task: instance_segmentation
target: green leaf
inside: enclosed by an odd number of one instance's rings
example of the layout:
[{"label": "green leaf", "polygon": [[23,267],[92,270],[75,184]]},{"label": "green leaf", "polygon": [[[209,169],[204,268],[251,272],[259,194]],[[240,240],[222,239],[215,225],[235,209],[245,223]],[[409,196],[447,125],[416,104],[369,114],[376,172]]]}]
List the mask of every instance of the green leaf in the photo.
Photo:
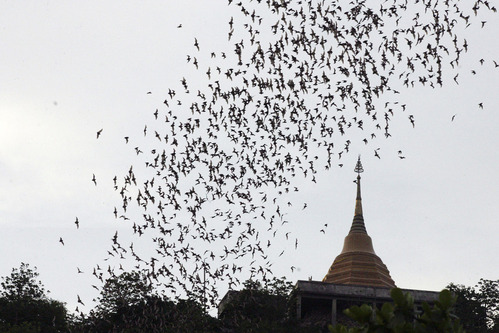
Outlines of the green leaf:
[{"label": "green leaf", "polygon": [[441,305],[443,310],[446,310],[451,308],[455,303],[455,298],[452,294],[448,289],[445,289],[441,291],[439,295],[439,302]]},{"label": "green leaf", "polygon": [[393,288],[391,291],[391,296],[394,301],[394,302],[396,305],[400,305],[404,304],[405,300],[404,295],[401,289],[397,288]]},{"label": "green leaf", "polygon": [[360,306],[354,306],[350,308],[345,310],[345,314],[354,320],[362,324],[367,323],[368,323],[372,315],[373,310],[372,310],[371,306],[367,305],[368,304],[363,304],[359,307]]}]

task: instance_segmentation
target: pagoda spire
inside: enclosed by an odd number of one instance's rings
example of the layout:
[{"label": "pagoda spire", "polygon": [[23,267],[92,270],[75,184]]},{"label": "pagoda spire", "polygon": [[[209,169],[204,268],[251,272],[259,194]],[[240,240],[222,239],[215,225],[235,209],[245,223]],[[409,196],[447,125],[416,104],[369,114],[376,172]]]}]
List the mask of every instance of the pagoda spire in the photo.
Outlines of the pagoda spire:
[{"label": "pagoda spire", "polygon": [[357,186],[357,192],[353,222],[349,233],[355,232],[359,232],[367,234],[364,222],[363,215],[362,205],[361,190],[361,179],[360,175],[364,170],[360,158],[360,154],[357,163],[354,170],[357,174],[357,178],[356,182]]},{"label": "pagoda spire", "polygon": [[367,233],[364,222],[362,207],[360,174],[364,171],[359,157],[354,170],[357,174],[357,192],[354,217],[350,230],[344,241],[342,252],[337,256],[323,280],[323,282],[339,284],[356,285],[392,288],[396,285],[391,278],[388,270],[386,266],[376,254],[374,250],[371,237]]}]

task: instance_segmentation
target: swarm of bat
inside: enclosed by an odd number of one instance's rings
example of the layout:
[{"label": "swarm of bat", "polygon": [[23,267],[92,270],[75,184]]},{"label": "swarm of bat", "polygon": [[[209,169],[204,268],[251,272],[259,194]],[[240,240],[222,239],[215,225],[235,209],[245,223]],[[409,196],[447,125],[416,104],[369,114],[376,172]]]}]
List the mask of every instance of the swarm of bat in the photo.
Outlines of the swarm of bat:
[{"label": "swarm of bat", "polygon": [[[377,138],[390,137],[390,122],[395,116],[404,117],[414,126],[415,118],[397,98],[399,91],[422,85],[438,87],[455,74],[461,59],[470,46],[460,34],[472,24],[481,24],[478,14],[496,13],[496,9],[488,1],[424,0],[362,1],[242,0],[237,3],[228,0],[234,15],[228,19],[228,50],[204,50],[202,40],[195,39],[186,61],[200,72],[205,80],[179,78],[179,85],[168,90],[161,105],[153,113],[154,121],[143,128],[143,135],[150,140],[146,145],[135,145],[133,136],[124,138],[139,162],[133,164],[124,175],[114,178],[114,187],[121,197],[121,206],[114,209],[115,217],[129,224],[137,239],[134,243],[122,246],[116,233],[109,255],[118,258],[134,257],[138,269],[142,269],[172,292],[196,297],[216,303],[220,280],[234,288],[242,278],[252,277],[265,280],[272,271],[272,262],[283,253],[283,248],[273,248],[272,244],[284,239],[290,242],[290,248],[298,247],[298,237],[286,231],[286,210],[293,205],[289,198],[304,178],[315,182],[317,170],[332,167],[350,148],[352,138],[357,137],[366,144]],[[94,269],[94,274],[102,280],[103,272]]]}]

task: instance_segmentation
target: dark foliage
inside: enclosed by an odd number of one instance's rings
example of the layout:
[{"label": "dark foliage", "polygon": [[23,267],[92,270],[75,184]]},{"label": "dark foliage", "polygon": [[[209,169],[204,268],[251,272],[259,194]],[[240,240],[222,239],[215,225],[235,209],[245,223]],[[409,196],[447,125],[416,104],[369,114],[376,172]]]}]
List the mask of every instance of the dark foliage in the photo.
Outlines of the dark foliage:
[{"label": "dark foliage", "polygon": [[181,300],[173,301],[163,296],[157,294],[153,287],[149,282],[146,276],[138,272],[126,272],[107,280],[101,292],[96,309],[87,316],[75,317],[71,325],[73,332],[185,332],[216,332],[217,320],[206,314],[202,305],[193,300]]},{"label": "dark foliage", "polygon": [[264,285],[260,282],[250,280],[246,281],[242,290],[229,292],[224,300],[223,310],[220,314],[220,324],[224,332],[312,332],[316,332],[318,328],[314,327],[301,327],[298,322],[290,312],[293,309],[290,303],[291,298],[292,284],[284,279],[279,279],[275,278]]},{"label": "dark foliage", "polygon": [[10,276],[2,278],[0,297],[0,332],[62,332],[66,331],[67,325],[67,314],[64,304],[58,301],[47,298],[45,290],[41,282],[37,280],[39,274],[37,273],[36,268],[31,269],[28,264],[22,263],[19,269],[14,268]]},{"label": "dark foliage", "polygon": [[395,288],[391,290],[392,303],[385,303],[381,309],[374,309],[370,306],[365,304],[361,306],[353,306],[344,312],[357,323],[357,327],[347,327],[340,324],[329,328],[332,333],[372,333],[376,332],[393,333],[430,333],[434,332],[459,333],[465,332],[453,312],[455,303],[455,298],[449,290],[444,290],[440,292],[439,299],[432,308],[423,302],[423,312],[420,314],[415,311],[414,301],[412,297],[409,293],[403,293],[399,288]]},{"label": "dark foliage", "polygon": [[494,281],[492,280],[481,279],[479,283],[474,287],[468,287],[463,285],[449,284],[447,288],[453,292],[457,296],[456,309],[456,315],[460,318],[463,325],[467,332],[471,333],[480,332],[499,332],[499,280]]}]

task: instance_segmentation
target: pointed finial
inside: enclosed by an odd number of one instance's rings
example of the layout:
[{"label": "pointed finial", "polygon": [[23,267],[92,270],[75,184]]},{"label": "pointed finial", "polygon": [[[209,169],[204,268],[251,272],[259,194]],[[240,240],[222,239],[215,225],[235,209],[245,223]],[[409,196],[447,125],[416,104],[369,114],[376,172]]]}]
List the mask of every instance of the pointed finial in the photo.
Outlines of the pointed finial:
[{"label": "pointed finial", "polygon": [[355,168],[354,171],[358,174],[356,182],[357,186],[357,192],[355,210],[355,214],[354,216],[359,218],[358,222],[357,224],[355,219],[354,218],[354,223],[352,226],[352,230],[355,229],[353,225],[360,226],[363,231],[365,231],[365,228],[363,224],[363,219],[361,192],[361,179],[360,175],[364,170],[361,163],[360,156],[360,154]]},{"label": "pointed finial", "polygon": [[361,174],[364,170],[362,166],[361,160],[360,159],[360,155],[359,155],[357,163],[354,170],[360,177],[360,172]]}]

